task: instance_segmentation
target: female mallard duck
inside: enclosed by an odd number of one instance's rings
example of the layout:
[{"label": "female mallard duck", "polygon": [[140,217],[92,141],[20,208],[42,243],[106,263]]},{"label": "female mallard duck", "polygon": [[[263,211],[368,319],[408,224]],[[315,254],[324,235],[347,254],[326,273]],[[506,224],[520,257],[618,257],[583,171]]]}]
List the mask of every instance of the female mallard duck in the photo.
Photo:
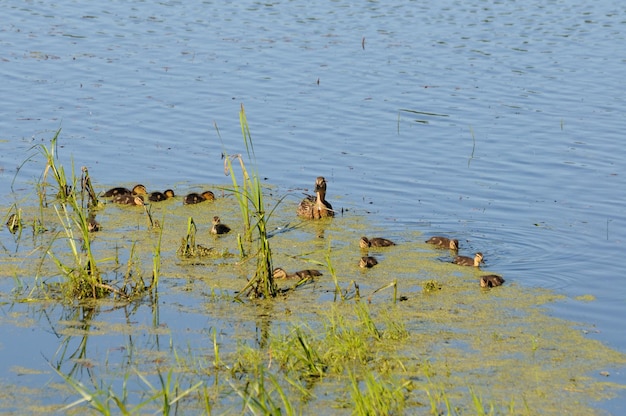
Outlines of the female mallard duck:
[{"label": "female mallard duck", "polygon": [[294,273],[287,273],[284,269],[280,268],[275,268],[273,272],[273,278],[278,279],[293,279],[291,278],[306,279],[323,275],[319,270],[310,269],[298,271]]},{"label": "female mallard duck", "polygon": [[221,223],[221,219],[217,216],[213,217],[211,232],[213,234],[224,234],[228,233],[231,229],[226,225]]},{"label": "female mallard duck", "polygon": [[320,176],[316,180],[315,189],[316,197],[308,196],[301,201],[297,209],[297,215],[307,219],[318,219],[326,217],[333,217],[334,212],[330,203],[325,200],[326,188],[326,183],[325,178]]},{"label": "female mallard duck", "polygon": [[191,193],[185,196],[183,200],[183,204],[195,204],[200,203],[206,201],[213,201],[215,198],[214,193],[210,191],[206,191],[201,194],[195,193]]},{"label": "female mallard duck", "polygon": [[132,191],[123,187],[118,187],[110,189],[103,194],[104,197],[114,197],[120,195],[146,195],[147,191],[144,185],[138,184],[133,187]]},{"label": "female mallard duck", "polygon": [[434,236],[424,242],[435,245],[442,248],[447,248],[451,250],[458,250],[459,246],[459,243],[457,239],[451,239],[444,237],[438,236]]},{"label": "female mallard duck", "polygon": [[393,241],[383,238],[373,238],[369,239],[365,237],[361,237],[359,242],[359,246],[363,249],[366,249],[370,247],[386,247],[396,245]]},{"label": "female mallard duck", "polygon": [[491,287],[501,286],[505,281],[501,276],[497,275],[484,275],[486,276],[481,276],[480,281],[480,286],[484,288]]},{"label": "female mallard duck", "polygon": [[361,258],[359,262],[359,267],[364,268],[371,268],[378,264],[378,261],[373,257],[369,256],[365,256]]},{"label": "female mallard duck", "polygon": [[479,267],[480,263],[484,263],[483,257],[483,253],[477,252],[474,258],[463,256],[456,256],[452,262],[458,265],[469,266]]},{"label": "female mallard duck", "polygon": [[170,189],[168,189],[163,192],[154,192],[150,193],[148,199],[153,202],[158,202],[162,201],[175,197],[174,191]]},{"label": "female mallard duck", "polygon": [[144,200],[142,195],[122,194],[114,196],[113,201],[114,203],[126,205],[132,205],[141,206],[145,205]]}]

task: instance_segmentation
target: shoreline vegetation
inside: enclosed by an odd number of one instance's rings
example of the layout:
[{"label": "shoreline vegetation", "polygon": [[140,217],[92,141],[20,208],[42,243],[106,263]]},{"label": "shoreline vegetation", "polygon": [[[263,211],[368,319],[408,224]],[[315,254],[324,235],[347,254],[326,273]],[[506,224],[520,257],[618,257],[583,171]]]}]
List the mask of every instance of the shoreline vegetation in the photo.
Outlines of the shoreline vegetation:
[{"label": "shoreline vegetation", "polygon": [[[13,319],[46,314],[50,333],[58,334],[58,345],[40,347],[56,352],[44,355],[56,384],[3,387],[10,400],[1,400],[0,411],[82,413],[88,409],[93,414],[313,414],[322,408],[333,414],[477,414],[594,414],[594,402],[611,398],[625,386],[610,382],[610,372],[626,364],[625,356],[586,336],[580,325],[548,316],[541,306],[564,300],[559,294],[516,284],[517,276],[507,276],[506,286],[485,289],[479,286],[481,271],[440,260],[448,254],[428,246],[419,230],[392,236],[397,246],[368,248],[379,261],[375,268],[359,268],[359,237],[377,232],[362,219],[348,214],[314,221],[302,221],[295,216],[296,197],[270,195],[257,170],[251,133],[243,106],[239,116],[246,153],[229,153],[223,143],[223,164],[231,185],[214,185],[215,201],[183,206],[179,197],[140,206],[120,206],[100,197],[86,167],[68,174],[58,160],[59,129],[47,147],[41,144],[27,162],[43,157],[45,166],[31,196],[15,195],[15,202],[4,209],[2,270],[6,281],[12,278],[13,290],[2,294],[2,303],[16,311]],[[271,273],[277,266],[290,270],[321,268],[322,275],[276,282]],[[97,354],[98,339],[114,338],[121,353],[105,357]],[[220,237],[210,233],[211,219],[218,214],[233,230]],[[177,310],[191,322],[179,322],[163,317],[165,311]],[[127,319],[121,324],[112,322],[111,311],[116,311]],[[197,330],[191,324],[202,315],[207,325]],[[140,325],[138,315],[150,317]]]}]

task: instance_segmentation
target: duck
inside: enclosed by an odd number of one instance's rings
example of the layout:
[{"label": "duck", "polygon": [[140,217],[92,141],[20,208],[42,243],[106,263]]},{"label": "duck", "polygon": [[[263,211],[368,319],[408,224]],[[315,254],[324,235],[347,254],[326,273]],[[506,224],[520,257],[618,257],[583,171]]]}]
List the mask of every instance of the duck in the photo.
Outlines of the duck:
[{"label": "duck", "polygon": [[90,214],[87,219],[87,227],[89,232],[96,232],[101,230],[101,228],[100,224],[96,221],[95,216],[96,215]]},{"label": "duck", "polygon": [[475,253],[475,254],[474,258],[463,256],[456,256],[453,261],[454,264],[466,266],[470,266],[479,267],[480,263],[484,263],[483,256],[483,254],[479,252]]},{"label": "duck", "polygon": [[214,216],[213,219],[212,223],[213,225],[210,232],[213,234],[225,234],[229,232],[231,230],[229,226],[222,224],[220,219],[218,216]]},{"label": "duck", "polygon": [[316,196],[308,196],[301,201],[297,209],[297,215],[306,219],[317,219],[334,216],[334,212],[330,203],[324,199],[325,197],[327,185],[324,177],[321,176],[316,178],[315,188]]},{"label": "duck", "polygon": [[360,237],[359,245],[362,249],[366,249],[370,247],[386,247],[396,245],[393,241],[383,238],[379,238],[377,237],[369,239],[366,237]]},{"label": "duck", "polygon": [[140,184],[136,184],[131,190],[127,188],[122,187],[118,187],[112,188],[107,191],[102,195],[105,197],[115,197],[119,195],[146,195],[147,191],[144,185]]},{"label": "duck", "polygon": [[206,201],[213,201],[215,198],[214,193],[210,191],[206,191],[200,194],[196,193],[191,193],[187,195],[183,198],[183,204],[195,204],[200,203]]},{"label": "duck", "polygon": [[369,256],[365,256],[361,258],[359,262],[359,267],[364,268],[371,268],[378,264],[378,261],[373,257]]},{"label": "duck", "polygon": [[6,225],[9,230],[12,234],[15,234],[17,230],[21,227],[21,222],[19,216],[14,213],[9,216],[9,217],[6,223]]},{"label": "duck", "polygon": [[288,273],[283,269],[279,267],[273,270],[273,278],[278,279],[290,279],[295,278],[304,279],[311,278],[323,275],[319,270],[309,269],[298,271],[294,273]]},{"label": "duck", "polygon": [[148,199],[153,202],[158,202],[162,201],[175,197],[175,193],[172,189],[168,189],[163,192],[154,192],[150,193]]},{"label": "duck", "polygon": [[123,194],[119,194],[113,197],[113,202],[118,204],[127,205],[132,205],[141,206],[145,205],[144,200],[142,195]]},{"label": "duck", "polygon": [[480,277],[480,286],[484,288],[489,288],[499,286],[501,286],[505,281],[501,276],[497,275],[485,275]]},{"label": "duck", "polygon": [[434,236],[424,242],[430,244],[435,245],[442,248],[448,248],[451,250],[458,250],[459,246],[459,241],[456,239],[451,239],[444,237],[438,236]]}]

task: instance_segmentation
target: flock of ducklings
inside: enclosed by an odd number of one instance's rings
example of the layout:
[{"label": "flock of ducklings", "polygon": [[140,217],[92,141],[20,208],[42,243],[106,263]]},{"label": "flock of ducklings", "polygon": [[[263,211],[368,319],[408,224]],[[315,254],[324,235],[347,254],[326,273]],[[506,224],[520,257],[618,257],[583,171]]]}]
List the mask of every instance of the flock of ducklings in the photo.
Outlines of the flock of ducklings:
[{"label": "flock of ducklings", "polygon": [[[139,184],[134,186],[132,190],[124,187],[118,187],[110,189],[102,195],[106,198],[111,198],[114,203],[126,205],[134,205],[141,206],[145,205],[145,198],[152,202],[158,202],[167,200],[176,196],[172,189],[168,189],[163,192],[154,192],[148,193],[144,185]],[[207,201],[214,201],[215,195],[210,191],[206,191],[201,193],[191,193],[186,195],[183,199],[183,205],[196,204]],[[230,231],[230,227],[222,223],[218,216],[214,216],[212,222],[211,234],[225,234]]]},{"label": "flock of ducklings", "polygon": [[[112,201],[119,204],[130,205],[144,205],[146,197],[150,202],[158,202],[167,200],[176,196],[172,189],[168,189],[163,192],[154,192],[148,193],[144,185],[139,184],[134,186],[132,190],[122,187],[118,187],[110,189],[103,194],[103,197],[108,198],[112,198]],[[214,193],[210,191],[206,191],[200,194],[196,193],[190,193],[183,198],[183,204],[195,204],[207,201],[211,201],[215,199]]]},{"label": "flock of ducklings", "polygon": [[[320,219],[334,216],[332,205],[325,199],[327,186],[325,178],[320,176],[316,178],[315,189],[315,196],[306,196],[297,207],[297,215],[303,219],[312,220]],[[119,187],[110,189],[102,195],[106,198],[112,198],[113,203],[143,206],[146,197],[151,202],[159,202],[175,197],[174,191],[170,189],[160,192],[148,193],[144,185],[139,184],[130,189]],[[288,274],[283,268],[275,268],[272,276],[277,279],[286,279],[293,278],[306,279],[322,275],[318,270],[303,270]],[[434,236],[424,242],[440,248],[448,249],[457,254],[459,247],[459,240],[440,236]],[[360,237],[359,244],[361,249],[366,251],[371,247],[388,247],[396,245],[393,241],[379,237],[370,238]],[[479,267],[484,261],[482,252],[478,252],[472,257],[460,256],[456,255],[452,261],[456,265]],[[183,204],[196,204],[216,199],[212,191],[206,191],[202,193],[190,193],[183,198]],[[485,275],[480,277],[480,286],[486,288],[501,286],[505,281],[500,275]],[[231,228],[221,222],[219,216],[213,216],[211,234],[227,234]],[[364,268],[372,268],[378,264],[377,259],[366,254],[359,259],[359,267]],[[6,224],[12,232],[17,228],[17,218],[14,213]],[[89,231],[98,231],[100,227],[93,217],[89,217]]]},{"label": "flock of ducklings", "polygon": [[[325,178],[320,176],[316,179],[315,188],[316,196],[307,196],[299,205],[297,209],[298,216],[307,219],[318,219],[335,216],[331,205],[325,198],[327,186]],[[371,238],[361,237],[359,241],[359,245],[362,250],[367,250],[371,247],[388,247],[396,245],[393,241],[385,238],[377,237]],[[457,253],[459,248],[459,244],[458,240],[440,236],[435,236],[425,241],[439,248],[444,248],[449,249]],[[461,266],[468,266],[479,267],[484,261],[482,253],[478,252],[473,257],[469,257],[456,255],[451,262]],[[318,270],[305,270],[289,274],[279,268],[274,270],[274,277],[279,278],[303,278],[313,276],[322,275]],[[480,277],[480,286],[484,288],[489,288],[502,285],[505,281],[501,276],[495,275],[485,275]],[[372,268],[378,264],[377,258],[368,255],[360,257],[359,264],[360,268]]]}]

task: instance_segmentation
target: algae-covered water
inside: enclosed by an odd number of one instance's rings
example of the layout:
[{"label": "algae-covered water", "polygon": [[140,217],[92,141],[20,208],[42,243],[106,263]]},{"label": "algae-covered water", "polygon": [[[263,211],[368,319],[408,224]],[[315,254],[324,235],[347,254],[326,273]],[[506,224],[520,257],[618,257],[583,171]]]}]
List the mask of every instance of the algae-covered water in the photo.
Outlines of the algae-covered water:
[{"label": "algae-covered water", "polygon": [[[276,281],[282,290],[276,299],[235,301],[235,297],[255,271],[254,257],[240,257],[237,235],[244,232],[237,203],[227,185],[205,184],[197,188],[215,190],[216,201],[184,206],[180,197],[149,205],[149,212],[161,227],[152,227],[145,207],[122,206],[103,200],[95,216],[102,229],[91,234],[91,248],[106,282],[113,286],[132,276],[150,280],[160,236],[160,277],[157,291],[131,301],[114,296],[98,301],[69,301],[55,288],[66,279],[52,257],[71,264],[72,258],[58,213],[62,203],[52,198],[46,207],[19,205],[24,228],[12,235],[6,226],[1,232],[7,237],[1,267],[13,280],[13,288],[3,293],[3,326],[14,327],[12,336],[4,340],[5,355],[16,357],[4,370],[2,411],[21,413],[58,411],[84,413],[87,403],[74,404],[84,393],[118,412],[121,407],[163,410],[163,391],[176,398],[175,407],[180,414],[208,413],[237,414],[244,408],[265,413],[247,402],[267,389],[268,401],[278,407],[312,415],[322,407],[335,414],[352,414],[358,400],[352,379],[360,384],[357,391],[372,395],[390,411],[406,413],[479,413],[479,408],[509,414],[593,414],[593,401],[613,397],[623,386],[612,383],[607,375],[626,362],[626,356],[584,336],[590,328],[550,316],[543,308],[563,297],[554,291],[523,287],[513,281],[492,289],[482,289],[478,282],[480,275],[499,271],[452,265],[453,252],[424,244],[425,234],[413,231],[390,233],[369,223],[368,218],[345,210],[332,219],[302,222],[295,214],[297,198],[282,198],[289,190],[266,186],[268,213],[277,205],[268,224],[274,265],[289,271],[318,268],[324,275],[303,282],[293,279]],[[187,232],[190,217],[197,226],[196,243],[211,249],[205,256],[186,258],[177,252]],[[362,250],[358,243],[361,235],[392,237],[397,246]],[[212,216],[218,215],[233,231],[220,237],[209,233]],[[379,263],[369,270],[358,267],[360,257],[365,255],[376,257]]]}]

